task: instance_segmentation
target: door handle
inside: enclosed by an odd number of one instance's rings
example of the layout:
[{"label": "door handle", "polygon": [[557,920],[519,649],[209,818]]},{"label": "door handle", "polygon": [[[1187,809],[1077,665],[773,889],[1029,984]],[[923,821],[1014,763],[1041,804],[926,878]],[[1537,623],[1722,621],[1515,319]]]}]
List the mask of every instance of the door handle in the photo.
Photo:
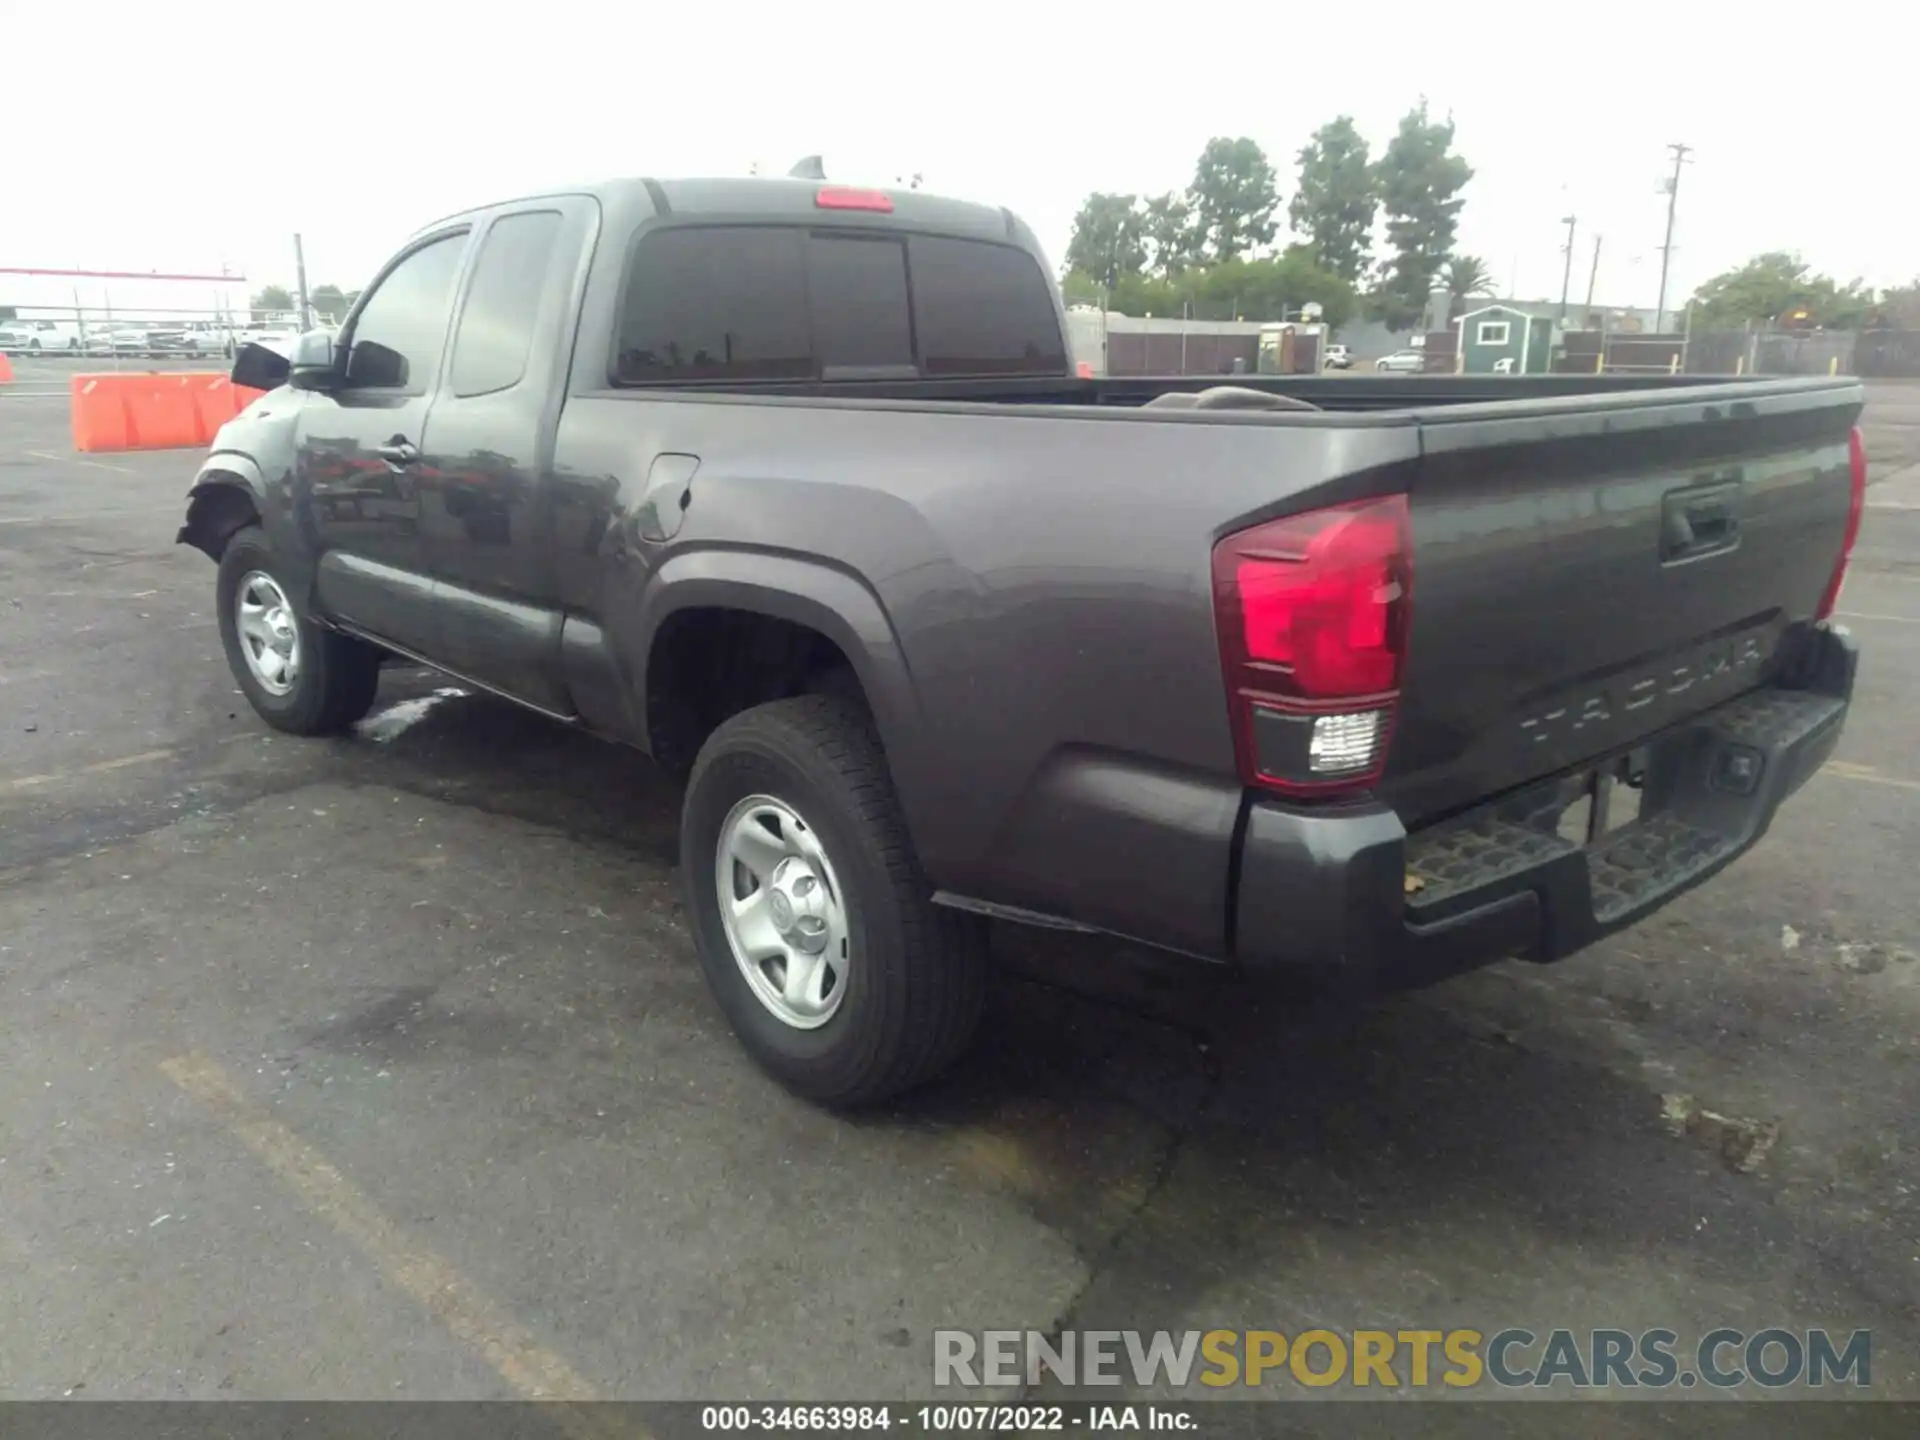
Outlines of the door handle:
[{"label": "door handle", "polygon": [[1738,482],[1728,484],[1680,489],[1663,497],[1661,559],[1666,563],[1699,558],[1737,548],[1740,540],[1739,509],[1741,494]]},{"label": "door handle", "polygon": [[393,467],[403,467],[415,463],[419,458],[420,453],[416,447],[402,436],[396,436],[387,442],[374,448],[374,453]]}]

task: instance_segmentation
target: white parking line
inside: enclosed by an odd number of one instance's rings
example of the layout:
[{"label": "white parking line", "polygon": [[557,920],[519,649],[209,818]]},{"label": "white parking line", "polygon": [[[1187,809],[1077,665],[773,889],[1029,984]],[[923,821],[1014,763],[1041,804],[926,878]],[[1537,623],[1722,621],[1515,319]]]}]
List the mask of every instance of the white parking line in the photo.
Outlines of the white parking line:
[{"label": "white parking line", "polygon": [[1840,618],[1852,620],[1882,621],[1909,624],[1920,623],[1920,617],[1899,616],[1864,612],[1835,612]]},{"label": "white parking line", "polygon": [[114,510],[31,516],[0,517],[0,525],[56,524],[85,522],[105,519],[146,517],[160,515],[180,515],[184,513],[183,505],[177,504],[164,507],[137,507]]},{"label": "white parking line", "polygon": [[29,457],[45,460],[72,464],[78,466],[129,475],[138,473],[131,468],[79,458],[75,456],[34,450],[25,452]]}]

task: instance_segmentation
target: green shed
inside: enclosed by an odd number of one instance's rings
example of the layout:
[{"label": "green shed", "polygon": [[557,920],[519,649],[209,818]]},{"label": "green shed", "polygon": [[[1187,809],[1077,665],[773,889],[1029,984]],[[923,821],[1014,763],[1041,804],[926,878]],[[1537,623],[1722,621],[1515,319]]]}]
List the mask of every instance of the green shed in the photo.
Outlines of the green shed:
[{"label": "green shed", "polygon": [[1461,369],[1464,373],[1485,374],[1510,373],[1546,373],[1550,368],[1554,322],[1509,306],[1493,304],[1468,312],[1459,317]]}]

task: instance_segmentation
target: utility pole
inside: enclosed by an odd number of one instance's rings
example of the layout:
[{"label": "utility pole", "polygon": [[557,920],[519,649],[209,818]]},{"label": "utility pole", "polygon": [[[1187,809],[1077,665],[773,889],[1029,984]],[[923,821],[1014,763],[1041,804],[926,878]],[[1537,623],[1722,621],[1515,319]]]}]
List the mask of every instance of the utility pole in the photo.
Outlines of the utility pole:
[{"label": "utility pole", "polygon": [[297,295],[298,312],[302,331],[312,326],[312,315],[309,299],[302,238],[297,232],[293,238],[296,263]]},{"label": "utility pole", "polygon": [[1586,308],[1590,315],[1594,306],[1598,267],[1600,258],[1603,237],[1596,234],[1593,243],[1593,256],[1591,264],[1588,289],[1586,295]]},{"label": "utility pole", "polygon": [[1559,319],[1563,326],[1567,313],[1570,290],[1571,268],[1577,219],[1575,215],[1570,214],[1562,219],[1567,228],[1567,236],[1564,251],[1566,257],[1563,273],[1563,286],[1560,304]]},{"label": "utility pole", "polygon": [[1661,274],[1657,304],[1655,334],[1664,332],[1665,307],[1679,183],[1682,169],[1693,147],[1683,143],[1672,143],[1667,147],[1673,157],[1673,173],[1663,184],[1669,200],[1664,242],[1661,248],[1662,257]]}]

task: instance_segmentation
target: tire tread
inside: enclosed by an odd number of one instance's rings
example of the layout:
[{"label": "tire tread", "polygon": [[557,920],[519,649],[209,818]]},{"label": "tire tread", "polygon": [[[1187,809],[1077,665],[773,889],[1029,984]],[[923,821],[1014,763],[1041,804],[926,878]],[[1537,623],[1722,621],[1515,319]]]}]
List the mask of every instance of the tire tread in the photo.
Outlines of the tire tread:
[{"label": "tire tread", "polygon": [[929,885],[914,852],[877,732],[865,710],[839,697],[813,694],[770,702],[740,714],[720,727],[704,746],[687,788],[690,799],[698,793],[702,774],[725,752],[748,747],[801,758],[819,782],[839,790],[848,803],[859,842],[868,848],[885,880],[879,894],[863,895],[871,931],[898,927],[902,961],[886,991],[886,1015],[866,1028],[860,1054],[825,1085],[782,1074],[793,1088],[823,1102],[853,1106],[883,1100],[924,1083],[951,1065],[969,1045],[984,1007],[988,980],[983,927],[977,917],[941,908],[931,902]]}]

